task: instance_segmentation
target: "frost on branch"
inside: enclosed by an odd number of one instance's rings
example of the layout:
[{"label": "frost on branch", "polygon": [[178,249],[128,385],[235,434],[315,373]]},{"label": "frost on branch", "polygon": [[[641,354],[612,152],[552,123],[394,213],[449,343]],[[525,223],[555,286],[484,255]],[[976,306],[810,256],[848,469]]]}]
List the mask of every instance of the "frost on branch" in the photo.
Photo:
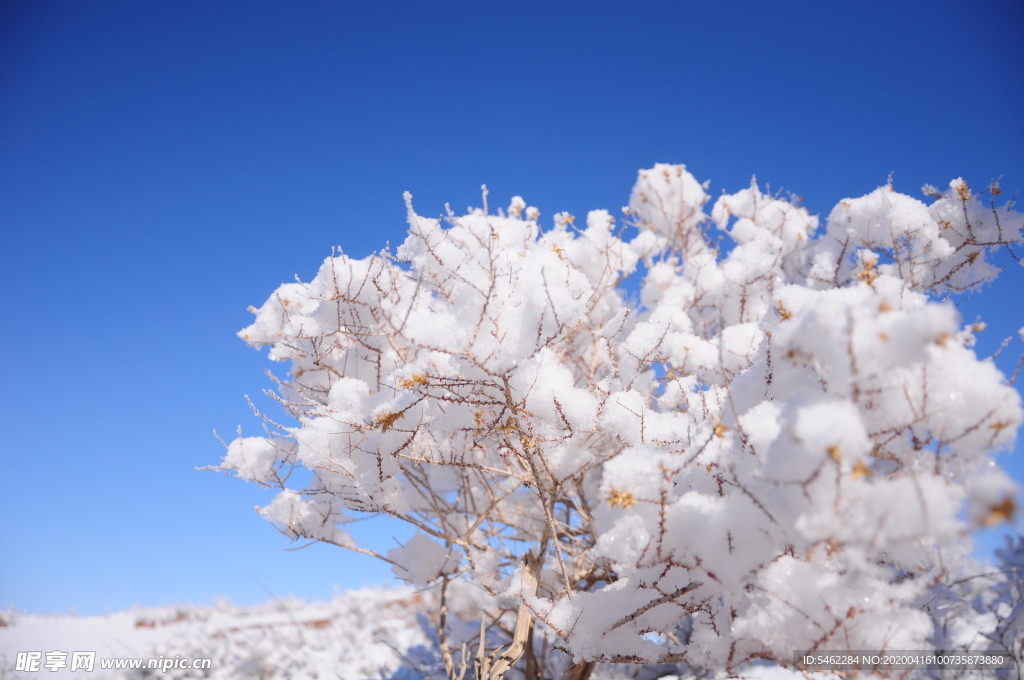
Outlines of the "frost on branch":
[{"label": "frost on branch", "polygon": [[[448,677],[500,677],[513,667],[534,678],[567,669],[582,679],[600,662],[685,664],[679,667],[736,673],[757,659],[790,667],[795,649],[926,649],[942,641],[931,596],[962,578],[971,530],[1012,516],[1015,488],[992,458],[1011,444],[1022,418],[1021,398],[997,369],[972,351],[975,326],[963,327],[954,306],[937,298],[975,288],[997,276],[993,252],[1021,242],[1022,215],[954,181],[928,205],[886,187],[835,206],[824,227],[803,208],[752,186],[709,203],[708,189],[681,166],[658,165],[640,173],[621,226],[605,210],[592,211],[583,225],[563,212],[546,231],[521,197],[496,216],[479,209],[441,221],[408,211],[409,236],[397,250],[357,260],[335,253],[309,283],[283,284],[239,336],[292,366],[276,395],[295,422],[270,437],[231,442],[221,468],[282,491],[262,513],[285,532],[366,552],[341,527],[363,513],[392,515],[418,529],[415,539],[384,556],[398,576],[440,594],[437,654]],[[312,474],[306,488],[286,488],[295,465]],[[621,286],[630,275],[641,277],[638,301]]]}]

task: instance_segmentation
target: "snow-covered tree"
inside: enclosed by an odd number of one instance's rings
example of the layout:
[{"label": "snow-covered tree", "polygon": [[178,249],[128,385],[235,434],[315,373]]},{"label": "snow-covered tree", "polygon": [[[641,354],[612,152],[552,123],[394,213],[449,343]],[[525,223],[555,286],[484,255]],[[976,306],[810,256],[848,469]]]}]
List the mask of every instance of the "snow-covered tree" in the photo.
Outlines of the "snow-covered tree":
[{"label": "snow-covered tree", "polygon": [[[497,215],[484,208],[438,220],[417,215],[407,194],[409,235],[399,248],[359,260],[334,252],[310,283],[284,283],[239,336],[290,366],[275,395],[296,424],[280,424],[266,437],[240,437],[229,444],[221,469],[282,490],[261,513],[284,533],[369,553],[392,564],[396,576],[437,594],[436,649],[448,677],[500,678],[511,669],[533,678],[561,670],[583,679],[600,663],[673,663],[693,672],[732,673],[757,660],[792,668],[794,650],[926,650],[942,639],[930,595],[962,578],[972,530],[1011,517],[1016,489],[992,458],[1012,442],[1023,415],[1020,396],[995,366],[972,350],[981,322],[963,324],[950,298],[995,279],[994,251],[1021,242],[1024,220],[993,184],[978,195],[958,178],[944,192],[925,186],[928,204],[887,187],[837,204],[820,230],[818,218],[796,203],[751,187],[716,199],[682,166],[659,165],[640,172],[621,223],[605,210],[592,211],[583,226],[564,212],[542,231],[538,211],[517,197]],[[366,514],[389,515],[418,530],[404,546],[379,555],[355,543],[344,524]],[[312,474],[305,488],[289,487],[290,472],[300,466]]]}]

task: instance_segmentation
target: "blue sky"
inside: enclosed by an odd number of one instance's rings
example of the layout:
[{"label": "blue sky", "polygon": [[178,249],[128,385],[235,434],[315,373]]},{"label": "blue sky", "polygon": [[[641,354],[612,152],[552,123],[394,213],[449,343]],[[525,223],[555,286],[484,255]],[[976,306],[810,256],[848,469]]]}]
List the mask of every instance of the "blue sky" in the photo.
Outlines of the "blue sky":
[{"label": "blue sky", "polygon": [[[0,279],[6,298],[0,350],[7,357],[0,397],[5,488],[0,496],[0,604],[37,612],[105,613],[131,606],[203,602],[222,595],[244,605],[276,596],[328,597],[335,589],[382,583],[390,572],[369,558],[321,545],[298,550],[252,511],[271,497],[266,490],[194,467],[219,463],[221,448],[210,432],[260,431],[243,397],[268,388],[267,360],[234,336],[279,283],[312,275],[335,244],[361,257],[405,235],[403,191],[409,190],[421,215],[478,204],[484,182],[495,206],[520,193],[544,215],[624,206],[638,169],[659,162],[684,163],[716,193],[743,189],[751,179],[804,196],[807,207],[824,216],[841,198],[869,193],[892,173],[896,189],[918,197],[923,183],[941,186],[960,175],[977,188],[1000,176],[1006,192],[1024,188],[1024,6],[1014,1],[821,3],[511,2],[35,2],[11,0],[0,5],[0,229],[4,242]],[[980,350],[989,353],[1024,323],[1022,268],[1014,265],[986,293],[963,302],[964,315],[988,321]],[[370,521],[354,531],[385,550],[403,531]],[[1016,338],[999,360],[1010,371],[1024,347]],[[1005,463],[1024,483],[1024,452]]]}]

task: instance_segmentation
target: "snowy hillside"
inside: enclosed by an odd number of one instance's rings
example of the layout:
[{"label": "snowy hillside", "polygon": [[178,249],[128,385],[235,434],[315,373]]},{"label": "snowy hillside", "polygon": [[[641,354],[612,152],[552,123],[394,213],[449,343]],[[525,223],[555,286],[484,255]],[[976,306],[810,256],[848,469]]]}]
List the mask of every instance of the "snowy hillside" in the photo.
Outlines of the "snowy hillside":
[{"label": "snowy hillside", "polygon": [[[331,601],[307,603],[297,600],[278,600],[246,609],[228,604],[135,609],[101,617],[27,615],[9,611],[0,615],[0,678],[141,678],[145,677],[284,678],[389,678],[402,664],[401,656],[429,642],[417,622],[417,616],[427,609],[431,598],[410,588],[371,588],[340,594]],[[40,652],[38,671],[16,670],[19,652]],[[92,671],[72,669],[74,652],[96,652]],[[192,662],[210,658],[209,670],[181,668],[183,659]],[[143,669],[115,668],[140,658]],[[151,658],[168,670],[145,668]],[[54,659],[53,671],[46,665]]]}]

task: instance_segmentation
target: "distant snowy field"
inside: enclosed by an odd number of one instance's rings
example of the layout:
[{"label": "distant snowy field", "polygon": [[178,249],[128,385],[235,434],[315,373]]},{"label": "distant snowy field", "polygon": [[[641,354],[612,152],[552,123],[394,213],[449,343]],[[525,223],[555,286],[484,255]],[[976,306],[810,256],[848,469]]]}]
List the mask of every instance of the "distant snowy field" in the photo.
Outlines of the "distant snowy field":
[{"label": "distant snowy field", "polygon": [[[237,607],[229,603],[154,608],[140,607],[106,616],[34,615],[11,610],[0,612],[0,679],[88,678],[92,680],[157,678],[288,679],[323,678],[351,680],[417,680],[425,676],[410,669],[436,670],[430,640],[419,622],[435,605],[432,595],[407,587],[363,589],[341,593],[329,602],[308,602],[286,598],[251,607]],[[591,679],[623,678],[676,680],[668,668],[607,666],[597,668]],[[834,678],[827,674],[803,675],[772,667],[750,667],[743,675],[744,680],[794,680],[807,677]],[[209,670],[177,668],[145,668],[151,658],[162,661],[210,659]],[[71,670],[74,652],[95,652],[93,670]],[[17,670],[18,653],[39,652],[37,670]],[[125,663],[141,659],[141,669],[102,668],[103,660]]]},{"label": "distant snowy field", "polygon": [[[416,619],[427,608],[429,597],[410,588],[370,588],[341,594],[327,602],[305,602],[288,598],[245,609],[228,604],[134,609],[102,617],[27,615],[12,610],[0,614],[0,678],[142,678],[146,677],[283,678],[390,678],[402,664],[402,655],[429,642]],[[158,659],[168,659],[211,659],[209,670],[155,669],[133,671],[100,668],[102,659]],[[16,671],[18,652],[42,652],[38,672]],[[96,652],[94,671],[71,670],[73,652]],[[46,666],[48,652],[66,652],[66,666],[49,670]]]}]

